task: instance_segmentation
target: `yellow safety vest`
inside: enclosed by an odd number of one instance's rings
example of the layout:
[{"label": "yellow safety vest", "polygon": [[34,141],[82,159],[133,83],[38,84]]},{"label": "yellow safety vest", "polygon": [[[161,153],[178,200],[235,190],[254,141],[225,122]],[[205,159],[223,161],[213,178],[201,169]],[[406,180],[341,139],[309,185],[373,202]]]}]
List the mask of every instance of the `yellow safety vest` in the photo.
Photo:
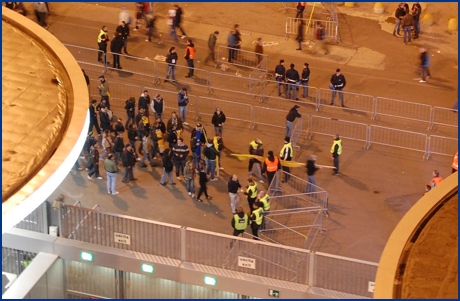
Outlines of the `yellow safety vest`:
[{"label": "yellow safety vest", "polygon": [[258,193],[258,190],[257,183],[253,183],[255,184],[249,186],[246,191],[246,193],[249,193],[250,190],[252,190],[252,194],[248,197],[252,198],[256,198]]},{"label": "yellow safety vest", "polygon": [[341,155],[342,151],[342,146],[340,138],[339,140],[334,140],[333,144],[331,148],[331,153],[334,153],[335,145],[336,145],[340,146],[338,148],[337,154],[340,155]]},{"label": "yellow safety vest", "polygon": [[102,35],[106,35],[107,37],[107,33],[101,29],[99,34],[98,37],[97,42],[100,43],[102,42]]},{"label": "yellow safety vest", "polygon": [[270,209],[270,198],[268,194],[266,194],[266,195],[259,200],[259,201],[263,203],[263,210],[265,211],[269,211]]},{"label": "yellow safety vest", "polygon": [[256,217],[254,221],[257,225],[261,225],[263,220],[263,214],[262,216],[263,208],[259,207],[259,208],[253,211],[253,213],[255,216]]},{"label": "yellow safety vest", "polygon": [[235,225],[235,229],[238,230],[245,230],[248,224],[248,219],[249,221],[247,214],[244,214],[244,217],[242,218],[239,217],[238,214],[235,214],[234,217]]},{"label": "yellow safety vest", "polygon": [[292,143],[291,142],[284,144],[284,145],[281,151],[280,152],[280,158],[284,159],[284,155],[286,147],[287,148],[289,148],[290,154],[291,155],[287,157],[290,157],[292,160],[293,154],[293,150]]},{"label": "yellow safety vest", "polygon": [[258,145],[255,141],[256,140],[254,140],[250,142],[250,146],[254,149],[257,149]]}]

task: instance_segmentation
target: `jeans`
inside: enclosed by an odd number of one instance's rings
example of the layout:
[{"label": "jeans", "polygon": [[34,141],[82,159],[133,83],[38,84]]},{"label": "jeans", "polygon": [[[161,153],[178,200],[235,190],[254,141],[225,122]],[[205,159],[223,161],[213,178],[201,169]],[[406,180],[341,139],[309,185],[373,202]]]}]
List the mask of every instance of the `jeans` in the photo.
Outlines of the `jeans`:
[{"label": "jeans", "polygon": [[173,184],[174,183],[173,180],[173,172],[171,171],[167,172],[164,167],[163,169],[163,173],[160,180],[160,184],[165,184],[166,178],[169,177],[169,184]]},{"label": "jeans", "polygon": [[239,197],[237,193],[229,193],[231,209],[234,214],[236,213],[236,208],[238,207],[239,201]]},{"label": "jeans", "polygon": [[[278,83],[279,81],[278,86],[278,96],[282,95],[281,94],[281,86],[285,86],[285,84],[282,78],[278,78],[280,79],[275,79]],[[286,91],[286,86],[285,89]]]},{"label": "jeans", "polygon": [[[311,193],[316,192],[316,188],[317,184],[315,177],[313,175],[309,175],[308,178],[308,183],[306,189],[306,193]],[[309,184],[314,184],[312,185]],[[315,185],[316,186],[312,186],[314,185]]]},{"label": "jeans", "polygon": [[185,161],[181,160],[177,160],[174,164],[175,165],[176,173],[176,177],[179,177],[180,175],[184,175],[183,170],[184,172],[185,165]]},{"label": "jeans", "polygon": [[215,130],[216,136],[218,133],[222,134],[222,126],[215,126]]},{"label": "jeans", "polygon": [[192,59],[185,59],[187,60],[187,64],[189,68],[189,71],[188,76],[190,76],[190,77],[194,75],[194,60]]},{"label": "jeans", "polygon": [[[252,169],[249,173],[251,176],[255,174],[257,175],[259,181],[264,179],[263,178],[261,172],[261,164],[257,162],[254,162],[252,168]],[[255,168],[255,172],[254,170]]]},{"label": "jeans", "polygon": [[187,192],[190,192],[193,196],[195,192],[194,182],[194,179],[190,178],[185,178],[186,184],[186,188]]},{"label": "jeans", "polygon": [[338,174],[339,170],[339,155],[338,155],[334,157],[333,160],[333,166],[337,168],[335,169],[334,170],[334,174]]},{"label": "jeans", "polygon": [[234,59],[236,54],[236,50],[234,46],[230,46],[230,45],[228,46],[229,48],[228,63],[232,63],[232,59]]},{"label": "jeans", "polygon": [[107,191],[112,194],[116,192],[116,185],[117,177],[117,173],[115,173],[107,172]]},{"label": "jeans", "polygon": [[213,179],[215,178],[216,160],[212,160],[206,159],[206,173],[209,174],[210,174],[211,179]]},{"label": "jeans", "polygon": [[125,182],[125,181],[134,179],[133,172],[133,167],[127,168],[129,167],[125,167],[125,169],[122,179],[123,182]]},{"label": "jeans", "polygon": [[426,80],[426,76],[431,76],[428,66],[422,66],[421,69],[421,76],[422,80]]},{"label": "jeans", "polygon": [[309,90],[308,85],[308,81],[302,81],[303,91],[303,95],[301,95],[305,98],[308,97],[308,92]]},{"label": "jeans", "polygon": [[79,169],[80,167],[78,159],[75,161],[74,167],[77,171],[78,167]]},{"label": "jeans", "polygon": [[174,25],[171,25],[170,34],[173,38],[175,43],[179,42],[176,32],[175,27]]},{"label": "jeans", "polygon": [[290,99],[290,91],[293,90],[293,99],[296,100],[297,98],[297,87],[295,83],[291,83],[291,82],[287,84],[286,91],[286,99]]},{"label": "jeans", "polygon": [[[412,37],[411,30],[411,26],[404,26],[404,44],[407,44],[407,42],[412,42],[411,41]],[[406,37],[408,37],[408,41],[407,41]]]},{"label": "jeans", "polygon": [[341,90],[333,90],[332,92],[332,96],[331,105],[335,104],[334,103],[335,98],[337,93],[339,94],[339,97],[341,101],[341,105],[344,106],[344,102],[343,93]]},{"label": "jeans", "polygon": [[145,161],[147,158],[148,160],[152,166],[154,163],[152,159],[151,153],[145,152],[144,150],[142,160],[140,162],[139,166],[144,167],[146,166]]},{"label": "jeans", "polygon": [[96,177],[100,177],[99,170],[99,163],[97,162],[96,161],[93,165],[93,166],[92,170],[88,173],[88,177],[89,176],[95,175]]},{"label": "jeans", "polygon": [[292,133],[293,129],[293,122],[288,121],[287,119],[286,122],[286,128],[285,137],[290,137]]},{"label": "jeans", "polygon": [[420,32],[420,25],[419,21],[415,21],[414,19],[414,31],[415,37],[418,37]]},{"label": "jeans", "polygon": [[395,23],[394,33],[395,33],[399,34],[401,19],[397,18],[396,19],[396,25]]},{"label": "jeans", "polygon": [[180,117],[183,123],[186,122],[187,106],[179,106],[179,119]]},{"label": "jeans", "polygon": [[170,75],[172,76],[172,80],[175,81],[176,79],[175,74],[176,76],[176,65],[168,65],[167,73],[166,75],[166,79],[169,79]]}]

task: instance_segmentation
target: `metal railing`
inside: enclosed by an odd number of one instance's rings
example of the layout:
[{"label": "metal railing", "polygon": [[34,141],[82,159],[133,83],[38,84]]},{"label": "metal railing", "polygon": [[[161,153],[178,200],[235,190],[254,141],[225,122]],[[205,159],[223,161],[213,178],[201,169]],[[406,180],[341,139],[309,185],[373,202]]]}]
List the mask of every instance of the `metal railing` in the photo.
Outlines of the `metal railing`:
[{"label": "metal railing", "polygon": [[430,121],[431,121],[429,129],[433,129],[434,127],[439,125],[443,126],[454,127],[458,128],[458,110],[452,109],[453,108],[448,108],[433,106],[431,112],[431,116]]},{"label": "metal railing", "polygon": [[[260,54],[252,51],[243,50],[227,46],[219,45],[217,49],[217,60],[218,64],[228,64],[240,67],[253,68],[267,70],[269,65],[268,55],[264,54]],[[232,52],[235,58],[229,58]]]},{"label": "metal railing", "polygon": [[[370,117],[374,116],[375,109],[374,106],[374,97],[369,95],[360,94],[348,92],[331,90],[332,89],[324,89],[320,88],[318,93],[317,104],[317,111],[324,107],[333,108],[337,108],[359,112],[365,113],[370,115]],[[341,104],[340,95],[341,93],[343,96],[345,108],[336,106]],[[334,101],[337,105],[335,106],[331,106],[333,92],[337,92],[336,93]]]},{"label": "metal railing", "polygon": [[203,116],[210,116],[209,121],[210,122],[215,111],[218,106],[225,115],[227,120],[234,120],[242,122],[248,122],[250,128],[252,127],[253,113],[253,108],[251,105],[223,100],[213,98],[203,97],[199,97],[197,102],[196,109],[198,120],[202,120]]},{"label": "metal railing", "polygon": [[[286,83],[282,82],[281,85],[281,95],[278,95],[278,86],[280,82],[273,80],[264,80],[263,84],[264,84],[263,92],[261,96],[262,101],[274,100],[275,101],[285,101],[286,91]],[[318,88],[312,86],[308,86],[307,95],[306,99],[303,96],[303,90],[304,88],[301,84],[299,87],[299,91],[297,91],[297,96],[298,100],[293,101],[302,104],[311,106],[316,109],[318,106],[317,102]]]},{"label": "metal railing", "polygon": [[33,211],[27,216],[18,223],[13,227],[16,228],[36,232],[48,234],[48,204],[46,201],[41,204]]},{"label": "metal railing", "polygon": [[[304,117],[308,125],[309,120],[309,116],[308,115],[304,115],[300,118],[298,118],[294,126],[293,130],[291,134],[290,141],[293,147],[300,149],[300,145],[298,143],[303,130],[303,121]],[[296,153],[299,154],[299,153],[300,152]]]},{"label": "metal railing", "polygon": [[96,49],[89,48],[66,44],[63,45],[66,47],[74,57],[79,64],[80,64],[83,70],[87,66],[91,66],[97,70],[102,74],[106,72],[106,68],[105,64],[98,61],[98,54],[100,53],[102,59],[104,59],[105,54],[101,51]]},{"label": "metal railing", "polygon": [[434,135],[430,135],[428,138],[427,156],[427,160],[431,155],[432,154],[436,154],[449,156],[451,157],[457,152],[458,148],[458,139],[451,138],[438,136]]},{"label": "metal railing", "polygon": [[[334,21],[330,21],[315,19],[303,19],[288,17],[285,23],[285,35],[286,39],[292,34],[297,34],[298,32],[299,22],[302,21],[304,22],[305,26],[304,25],[305,30],[304,34],[307,36],[311,36],[315,39],[316,31],[316,26],[319,21],[325,28],[325,34],[326,38],[337,40],[338,38],[338,23]],[[310,26],[307,25],[310,24]]]},{"label": "metal railing", "polygon": [[374,120],[380,116],[386,116],[400,118],[407,120],[409,120],[429,123],[431,119],[431,106],[423,104],[392,99],[380,97],[376,97],[374,110],[372,118]]}]

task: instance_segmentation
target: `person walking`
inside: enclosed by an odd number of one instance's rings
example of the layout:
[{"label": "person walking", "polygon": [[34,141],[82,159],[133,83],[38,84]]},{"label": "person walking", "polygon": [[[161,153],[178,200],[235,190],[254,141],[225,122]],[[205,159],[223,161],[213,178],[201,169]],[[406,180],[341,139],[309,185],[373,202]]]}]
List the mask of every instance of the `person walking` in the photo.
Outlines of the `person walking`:
[{"label": "person walking", "polygon": [[134,97],[130,97],[125,103],[125,108],[127,116],[127,119],[125,124],[125,128],[129,128],[128,127],[131,122],[134,122],[135,114],[135,99]]},{"label": "person walking", "polygon": [[264,205],[259,202],[255,202],[253,206],[254,208],[253,212],[252,212],[250,220],[251,220],[251,227],[254,241],[255,240],[260,240],[258,235],[258,231],[261,226],[263,222],[264,217],[263,212],[263,206]]},{"label": "person walking", "polygon": [[249,219],[248,215],[244,212],[244,209],[240,206],[239,206],[231,221],[231,224],[234,230],[233,232],[233,236],[242,236],[249,223]]},{"label": "person walking", "polygon": [[178,58],[178,56],[176,52],[175,47],[171,47],[168,52],[168,54],[166,58],[166,62],[168,63],[167,73],[164,82],[168,82],[171,75],[171,77],[173,82],[176,82],[176,66]]},{"label": "person walking", "polygon": [[326,31],[324,26],[319,20],[317,23],[315,38],[316,38],[316,42],[313,49],[312,54],[314,54],[320,49],[324,51],[324,55],[325,55],[329,53],[326,43]]},{"label": "person walking", "polygon": [[150,163],[150,167],[154,167],[154,163],[151,154],[152,154],[153,146],[153,142],[151,138],[150,139],[150,134],[151,133],[147,132],[142,139],[142,142],[143,156],[139,164],[139,167],[143,168],[148,166],[145,163],[146,158]]},{"label": "person walking", "polygon": [[298,18],[303,19],[303,15],[307,2],[298,2],[296,8],[297,9],[295,19],[296,17],[296,22]]},{"label": "person walking", "polygon": [[209,200],[213,198],[207,194],[207,183],[209,179],[209,177],[206,173],[205,171],[205,167],[202,165],[199,170],[199,182],[200,186],[198,194],[196,200],[198,202],[203,202],[200,198],[203,192],[207,200]]},{"label": "person walking", "polygon": [[49,12],[49,11],[45,2],[35,2],[35,7],[34,7],[37,18],[39,25],[47,29],[49,28],[49,26],[46,21],[46,18]]},{"label": "person walking", "polygon": [[286,71],[284,66],[284,62],[285,62],[282,58],[279,62],[279,66],[278,64],[275,68],[275,81],[279,82],[278,83],[278,96],[281,96],[281,86],[284,86],[285,92],[287,92],[286,90],[285,79]]},{"label": "person walking", "polygon": [[256,200],[258,194],[258,190],[257,183],[252,180],[251,178],[247,180],[247,184],[248,184],[244,193],[247,197],[248,204],[250,209],[250,213],[252,214],[253,210],[253,205]]},{"label": "person walking", "polygon": [[95,175],[96,178],[100,180],[100,179],[104,179],[100,176],[99,169],[99,155],[98,144],[96,141],[92,146],[91,144],[89,158],[92,164],[92,168],[90,172],[87,174],[87,178],[90,180],[92,179],[92,175]]},{"label": "person walking", "polygon": [[208,42],[208,55],[205,59],[204,63],[206,63],[210,60],[215,63],[216,61],[215,51],[215,47],[217,42],[217,38],[219,34],[219,31],[215,31],[215,32],[209,35]]},{"label": "person walking", "polygon": [[195,196],[195,191],[194,180],[196,175],[195,166],[192,155],[188,155],[186,159],[186,161],[183,173],[186,184],[186,190],[193,200]]},{"label": "person walking", "polygon": [[151,109],[155,116],[155,120],[158,116],[160,119],[160,121],[163,121],[163,113],[165,110],[165,102],[163,98],[159,93],[158,93],[152,101],[150,105],[151,107]]},{"label": "person walking", "polygon": [[112,53],[113,57],[113,68],[122,69],[120,62],[120,56],[123,46],[124,41],[123,43],[122,33],[118,31],[118,33],[114,35],[114,38],[111,42],[111,47],[110,49]]},{"label": "person walking", "polygon": [[187,41],[187,46],[185,50],[184,58],[186,59],[188,67],[189,67],[189,72],[187,76],[184,77],[189,78],[194,76],[194,64],[195,50],[195,46],[190,38]]},{"label": "person walking", "polygon": [[[293,155],[293,149],[292,144],[289,137],[285,137],[284,142],[284,144],[280,152],[280,159],[286,161],[292,161]],[[290,174],[289,176],[290,171],[290,167],[286,166],[282,166],[282,170],[286,172],[285,173],[283,183],[286,183],[290,178]]]},{"label": "person walking", "polygon": [[227,44],[229,52],[228,57],[228,63],[232,63],[232,60],[235,58],[236,54],[235,54],[238,44],[238,37],[237,39],[236,31],[233,29],[232,29],[229,34],[227,40]]},{"label": "person walking", "polygon": [[409,12],[410,11],[406,11],[406,13],[402,19],[401,22],[401,26],[403,27],[404,33],[404,43],[406,46],[409,42],[410,45],[412,38],[412,34],[411,30],[412,30],[414,26],[414,22],[413,17]]},{"label": "person walking", "polygon": [[[107,60],[107,55],[106,57],[107,49],[107,44],[109,41],[109,39],[107,31],[108,31],[107,26],[103,25],[101,29],[98,36],[97,40],[98,44],[98,62],[101,62],[105,64],[105,65],[109,65],[110,64]],[[104,60],[102,60],[102,55],[104,56]]]},{"label": "person walking", "polygon": [[275,157],[273,151],[269,151],[268,153],[268,157],[265,159],[262,171],[262,173],[266,173],[268,181],[269,187],[271,183],[276,172],[280,169],[281,169],[281,164],[280,160],[276,155]]},{"label": "person walking", "polygon": [[298,33],[296,39],[296,40],[298,43],[298,48],[295,50],[302,50],[302,42],[304,41],[305,25],[305,21],[301,19],[298,25]]},{"label": "person walking", "polygon": [[124,165],[125,169],[122,179],[123,184],[124,183],[128,183],[130,181],[135,181],[138,179],[134,178],[133,171],[133,170],[136,160],[135,154],[131,144],[128,143],[123,150],[122,157],[123,167]]},{"label": "person walking", "polygon": [[102,143],[101,143],[104,150],[103,154],[99,156],[102,158],[100,159],[106,159],[111,152],[113,148],[112,137],[111,139],[110,133],[107,129],[102,135]]},{"label": "person walking", "polygon": [[439,172],[440,171],[434,170],[432,174],[433,176],[432,180],[430,182],[431,189],[437,186],[441,181],[442,183],[443,179],[440,175]]},{"label": "person walking", "polygon": [[[116,135],[115,141],[113,145],[112,152],[113,153],[115,154],[115,162],[118,166],[118,164],[121,160],[123,163],[123,153],[125,146],[122,133],[116,133],[117,137]],[[134,147],[134,144],[131,145]],[[128,131],[128,135],[129,137],[129,133]]]},{"label": "person walking", "polygon": [[173,22],[174,27],[179,29],[181,31],[182,35],[182,39],[186,38],[187,36],[185,32],[181,26],[182,20],[183,11],[176,3],[174,6],[176,10],[175,16]]},{"label": "person walking", "polygon": [[138,110],[143,109],[144,109],[144,116],[148,117],[147,118],[148,120],[149,116],[149,108],[151,101],[151,99],[149,95],[148,90],[144,90],[141,94],[138,100]]},{"label": "person walking", "polygon": [[335,168],[334,171],[333,175],[338,175],[339,173],[339,158],[342,152],[342,142],[338,134],[336,134],[330,151],[332,155],[333,160],[333,164]]},{"label": "person walking", "polygon": [[230,199],[230,204],[232,212],[234,215],[236,212],[236,208],[238,207],[239,201],[238,191],[241,190],[241,192],[243,192],[242,187],[239,182],[236,174],[234,174],[230,179],[228,183],[228,191]]},{"label": "person walking", "polygon": [[[249,170],[249,176],[254,176],[252,175],[256,174],[260,183],[264,183],[264,182],[261,171],[262,171],[262,165],[261,161],[255,158],[250,158],[249,163],[248,172]],[[263,145],[261,140],[260,139],[256,139],[252,141],[251,141],[249,145],[249,154],[263,157],[264,155]]]},{"label": "person walking", "polygon": [[97,101],[95,100],[91,100],[89,107],[90,122],[89,123],[89,130],[87,131],[91,132],[94,126],[96,128],[96,132],[97,132],[99,136],[101,134],[101,130],[99,126],[98,117],[97,110],[96,112],[96,107]]},{"label": "person walking", "polygon": [[176,28],[174,22],[176,15],[176,11],[175,9],[172,9],[168,10],[168,15],[167,24],[170,28],[170,34],[173,38],[174,42],[177,43],[179,42],[176,32]]},{"label": "person walking", "polygon": [[331,76],[330,83],[330,87],[333,91],[332,92],[332,97],[330,105],[334,105],[334,101],[337,93],[339,94],[339,97],[341,101],[341,106],[345,108],[344,101],[343,93],[342,91],[346,85],[346,81],[344,76],[339,68],[336,68],[336,73]]},{"label": "person walking", "polygon": [[452,167],[452,173],[454,173],[458,171],[458,151],[457,151],[453,158]]},{"label": "person walking", "polygon": [[136,10],[136,19],[134,31],[138,31],[139,29],[139,25],[144,17],[144,6],[143,2],[135,2]]},{"label": "person walking", "polygon": [[[128,39],[130,35],[130,32],[128,24],[124,21],[121,21],[119,26],[116,29],[116,33],[121,34],[123,44],[122,48],[125,54],[128,54],[127,49],[127,45]],[[121,51],[120,52],[121,54]]]},{"label": "person walking", "polygon": [[187,90],[184,86],[178,93],[178,106],[179,116],[181,119],[183,125],[187,125],[190,124],[186,122],[186,117],[189,100],[188,97]]},{"label": "person walking", "polygon": [[264,53],[263,49],[263,45],[262,38],[258,38],[256,43],[254,52],[256,53],[257,65],[258,68],[262,68],[261,67],[260,65],[263,59],[263,53]]},{"label": "person walking", "polygon": [[393,31],[393,36],[402,36],[400,35],[401,21],[403,17],[404,17],[406,13],[404,7],[404,3],[400,3],[398,7],[395,11],[395,17],[396,21],[395,23],[395,27]]},{"label": "person walking", "polygon": [[114,161],[114,154],[110,152],[106,160],[105,158],[104,165],[104,169],[106,170],[107,174],[107,191],[109,194],[116,195],[120,193],[116,190],[117,175],[118,171],[119,170],[117,165]]},{"label": "person walking", "polygon": [[212,139],[208,139],[206,146],[203,152],[203,154],[205,158],[206,170],[206,174],[210,176],[210,181],[217,181],[218,179],[219,178],[215,177],[216,163],[218,152],[214,147]]},{"label": "person walking", "polygon": [[146,42],[151,42],[153,37],[156,39],[158,44],[162,44],[161,35],[159,35],[159,34],[156,27],[155,26],[156,17],[152,14],[148,14],[146,17],[147,37]]},{"label": "person walking", "polygon": [[292,63],[290,64],[290,68],[286,73],[286,77],[287,81],[286,86],[286,99],[290,99],[290,92],[292,89],[293,93],[293,100],[298,100],[297,95],[297,86],[300,80],[300,76],[297,70],[294,69],[295,65]]},{"label": "person walking", "polygon": [[308,90],[308,85],[310,73],[309,65],[308,63],[304,63],[304,67],[302,71],[301,78],[301,83],[303,87],[303,92],[302,96],[303,98],[307,98],[309,89]]},{"label": "person walking", "polygon": [[180,176],[181,174],[185,177],[184,171],[186,163],[186,159],[188,156],[190,151],[187,145],[183,142],[183,138],[179,137],[178,139],[177,137],[177,143],[172,149],[173,156],[176,173],[176,177],[179,181],[180,180]]},{"label": "person walking", "polygon": [[420,53],[420,59],[421,63],[420,67],[421,73],[421,80],[418,81],[421,83],[425,83],[427,79],[431,77],[431,74],[429,69],[430,61],[430,56],[427,51],[426,48],[422,47],[419,49]]},{"label": "person walking", "polygon": [[120,9],[118,24],[120,24],[124,21],[126,25],[130,25],[132,22],[132,18],[128,10],[125,6],[122,6]]},{"label": "person walking", "polygon": [[99,78],[100,82],[97,88],[101,97],[101,103],[104,99],[106,101],[106,105],[109,110],[110,110],[110,103],[109,98],[110,94],[109,89],[109,85],[104,76],[102,74]]},{"label": "person walking", "polygon": [[220,109],[221,108],[216,108],[216,109],[212,117],[212,119],[211,121],[215,128],[215,133],[218,134],[218,133],[222,134],[222,129],[224,124],[226,120],[226,116],[225,115]]},{"label": "person walking", "polygon": [[286,126],[285,137],[290,137],[292,133],[293,129],[293,123],[296,118],[301,118],[301,114],[297,110],[301,107],[298,105],[293,105],[295,106],[291,108],[286,116]]},{"label": "person walking", "polygon": [[112,131],[111,122],[111,120],[108,108],[104,106],[102,107],[101,108],[99,113],[100,123],[100,127],[102,131],[106,131],[107,130]]},{"label": "person walking", "polygon": [[165,182],[168,176],[169,179],[169,184],[172,185],[176,185],[173,180],[173,166],[171,150],[169,149],[165,149],[163,153],[163,173],[160,179],[160,184],[164,186],[167,184]]},{"label": "person walking", "polygon": [[308,183],[306,189],[306,193],[312,193],[316,192],[317,181],[316,180],[314,176],[315,172],[322,168],[316,164],[317,155],[311,155],[307,161],[306,166],[308,179]]}]

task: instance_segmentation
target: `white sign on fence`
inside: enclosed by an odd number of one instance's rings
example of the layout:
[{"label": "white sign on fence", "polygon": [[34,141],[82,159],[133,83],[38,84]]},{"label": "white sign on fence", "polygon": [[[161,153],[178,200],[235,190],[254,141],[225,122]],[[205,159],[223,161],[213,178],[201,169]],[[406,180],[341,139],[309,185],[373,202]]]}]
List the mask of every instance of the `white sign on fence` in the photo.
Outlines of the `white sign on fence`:
[{"label": "white sign on fence", "polygon": [[239,267],[243,267],[253,269],[257,268],[255,267],[256,263],[256,260],[252,258],[242,257],[243,256],[238,256],[238,265]]},{"label": "white sign on fence", "polygon": [[368,292],[373,293],[375,289],[375,282],[369,281],[368,284]]},{"label": "white sign on fence", "polygon": [[114,241],[118,243],[129,245],[131,245],[130,239],[130,235],[119,233],[114,232]]}]

